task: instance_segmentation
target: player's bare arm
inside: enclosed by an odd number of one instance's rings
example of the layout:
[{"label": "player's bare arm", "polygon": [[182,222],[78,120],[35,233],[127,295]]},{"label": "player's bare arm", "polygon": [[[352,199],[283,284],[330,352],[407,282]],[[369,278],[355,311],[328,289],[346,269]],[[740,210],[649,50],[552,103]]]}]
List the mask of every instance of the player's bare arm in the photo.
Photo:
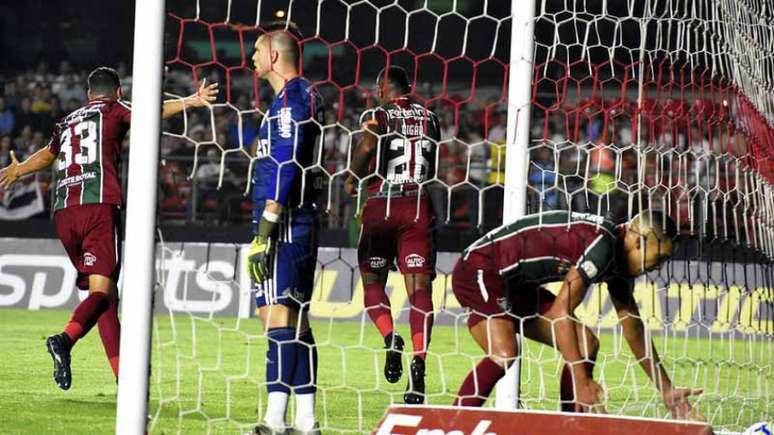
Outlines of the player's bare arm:
[{"label": "player's bare arm", "polygon": [[364,175],[368,164],[377,148],[378,139],[376,128],[378,124],[376,120],[369,120],[363,124],[363,136],[353,153],[350,168],[351,172],[345,183],[345,192],[351,195],[357,195],[357,183]]},{"label": "player's bare arm", "polygon": [[600,410],[600,406],[591,406],[599,403],[603,391],[600,385],[590,378],[583,365],[583,358],[579,346],[579,338],[576,331],[574,315],[574,311],[584,298],[588,287],[574,265],[566,275],[561,289],[550,309],[545,315],[549,320],[553,321],[555,330],[556,344],[566,362],[570,365],[577,386],[576,411],[584,411],[589,408]]},{"label": "player's bare arm", "polygon": [[629,282],[610,283],[609,291],[613,304],[622,326],[624,336],[633,354],[642,368],[657,388],[661,391],[664,404],[670,411],[673,418],[686,419],[697,421],[706,421],[705,417],[690,405],[688,397],[701,394],[702,389],[691,389],[675,388],[669,376],[661,363],[659,355],[652,339],[646,343],[645,327],[642,321],[638,306],[634,298]]},{"label": "player's bare arm", "polygon": [[213,83],[206,86],[206,79],[203,79],[200,87],[197,92],[185,98],[179,99],[164,100],[162,112],[162,118],[166,119],[183,111],[187,108],[208,106],[214,102],[218,95],[218,83]]},{"label": "player's bare arm", "polygon": [[23,162],[20,163],[15,155],[14,151],[10,151],[11,162],[7,167],[0,170],[0,188],[7,188],[14,184],[19,178],[36,172],[49,167],[53,163],[56,158],[46,147],[38,151]]}]

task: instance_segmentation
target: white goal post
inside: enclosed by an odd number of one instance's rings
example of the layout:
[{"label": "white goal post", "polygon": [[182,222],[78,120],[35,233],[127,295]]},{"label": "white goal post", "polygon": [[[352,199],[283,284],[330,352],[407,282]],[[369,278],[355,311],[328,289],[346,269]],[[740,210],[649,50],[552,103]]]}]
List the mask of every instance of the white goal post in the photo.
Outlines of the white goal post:
[{"label": "white goal post", "polygon": [[116,419],[116,433],[141,435],[146,433],[150,355],[152,308],[152,291],[154,284],[156,206],[161,113],[164,19],[165,0],[144,0],[135,2],[135,19],[132,75],[133,79],[132,99],[133,105],[130,144],[129,178],[127,200],[125,252],[123,288],[130,290],[122,291],[121,316],[122,324],[120,354],[124,356],[120,364]]},{"label": "white goal post", "polygon": [[[505,173],[503,213],[503,224],[513,222],[526,213],[526,189],[529,158],[530,124],[532,91],[533,63],[534,25],[535,2],[511,0],[512,25],[510,47],[510,64],[508,86],[508,100]],[[514,409],[518,406],[521,359],[517,358],[507,371],[496,387],[496,409]]]},{"label": "white goal post", "polygon": [[[116,433],[141,435],[146,432],[151,341],[152,291],[154,284],[155,233],[158,171],[147,170],[158,166],[162,85],[163,45],[165,2],[161,0],[144,0],[136,3],[132,76],[133,126],[130,141],[129,180],[127,198],[126,233],[125,252],[123,288],[133,289],[122,293],[122,314],[121,355],[131,354],[133,358],[123,358],[120,372],[116,416]],[[504,222],[513,221],[525,213],[529,136],[531,85],[533,71],[532,52],[534,21],[534,3],[511,0],[512,26],[507,119],[507,142],[510,151],[506,155],[505,171]],[[515,409],[518,403],[519,387],[519,364],[517,359],[497,386],[496,408]]]}]

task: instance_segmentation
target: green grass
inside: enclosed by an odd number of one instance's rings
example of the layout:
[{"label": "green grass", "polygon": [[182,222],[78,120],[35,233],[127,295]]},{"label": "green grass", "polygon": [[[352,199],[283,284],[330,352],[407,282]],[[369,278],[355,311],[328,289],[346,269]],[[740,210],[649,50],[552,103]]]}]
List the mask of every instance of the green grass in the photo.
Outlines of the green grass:
[{"label": "green grass", "polygon": [[[264,376],[265,339],[260,334],[259,320],[212,319],[180,315],[156,317],[155,327],[151,389],[151,434],[241,433],[259,420],[265,407]],[[51,377],[51,361],[44,347],[45,336],[62,328],[70,313],[62,311],[1,310],[0,315],[2,366],[0,397],[0,431],[4,434],[89,434],[113,432],[116,386],[95,330],[76,345],[73,355],[73,387],[67,393],[56,388]],[[773,346],[770,340],[699,339],[658,335],[657,345],[676,384],[706,389],[697,405],[716,427],[742,431],[748,424],[774,416],[772,369]],[[390,402],[401,403],[405,383],[387,384],[381,376],[383,353],[373,351],[382,345],[373,327],[355,322],[315,322],[313,326],[320,351],[318,415],[326,433],[371,430]],[[607,409],[612,413],[664,417],[666,413],[649,381],[631,359],[629,351],[618,335],[606,333],[601,336],[601,354],[595,376],[603,382],[608,394]],[[435,327],[428,366],[428,391],[430,404],[449,404],[462,379],[481,354],[462,325]],[[532,409],[557,409],[559,359],[553,350],[528,342],[522,378],[524,401]],[[409,336],[406,325],[398,325],[404,336]]]}]

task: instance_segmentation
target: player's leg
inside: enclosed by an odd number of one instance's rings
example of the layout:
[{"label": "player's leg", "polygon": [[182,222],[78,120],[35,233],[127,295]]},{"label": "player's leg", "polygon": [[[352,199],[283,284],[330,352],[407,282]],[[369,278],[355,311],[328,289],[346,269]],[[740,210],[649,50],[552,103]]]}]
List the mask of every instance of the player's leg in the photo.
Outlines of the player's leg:
[{"label": "player's leg", "polygon": [[109,299],[109,304],[107,308],[99,318],[97,323],[100,336],[107,359],[116,378],[118,378],[119,366],[120,333],[121,329],[118,313],[119,299],[117,289]]},{"label": "player's leg", "polygon": [[455,267],[452,277],[454,294],[460,304],[470,312],[468,323],[470,332],[474,339],[487,354],[469,373],[463,381],[453,405],[472,406],[480,406],[484,403],[499,379],[504,375],[507,368],[514,360],[518,353],[515,335],[516,327],[513,318],[505,313],[496,301],[503,296],[504,284],[501,277],[495,273],[473,267],[460,260]]},{"label": "player's leg", "polygon": [[294,242],[278,242],[272,261],[271,278],[259,285],[256,300],[269,342],[266,361],[266,380],[269,397],[263,427],[256,428],[258,433],[268,430],[278,432],[286,430],[286,412],[290,393],[294,392],[296,396],[296,429],[302,433],[316,433],[315,402],[317,362],[316,346],[307,316],[313,283],[314,267],[316,263],[316,246],[310,228],[304,235],[304,228],[294,227]]},{"label": "player's leg", "polygon": [[382,198],[373,198],[368,200],[363,211],[361,232],[358,244],[358,261],[364,289],[364,306],[366,312],[382,336],[384,341],[386,351],[384,373],[386,380],[391,383],[398,382],[403,374],[402,353],[404,346],[403,340],[394,328],[390,302],[385,290],[389,269],[395,255],[395,242],[394,219],[385,221],[386,211],[386,200]]},{"label": "player's leg", "polygon": [[430,201],[426,197],[418,200],[414,197],[405,197],[397,200],[400,206],[398,211],[401,222],[397,241],[398,265],[404,278],[410,304],[409,320],[412,338],[413,356],[411,366],[409,383],[404,399],[406,403],[417,404],[424,402],[425,357],[431,338],[434,315],[432,296],[432,283],[435,273],[434,223]]},{"label": "player's leg", "polygon": [[274,302],[273,295],[265,294],[273,290],[266,288],[273,285],[272,280],[268,280],[263,283],[264,289],[262,294],[260,290],[257,299],[259,315],[263,323],[268,341],[268,348],[266,358],[266,386],[268,394],[267,405],[263,423],[272,431],[281,432],[286,429],[286,413],[293,380],[295,373],[296,360],[298,353],[296,343],[297,335],[298,313],[294,308]]},{"label": "player's leg", "polygon": [[434,317],[432,297],[432,275],[424,273],[408,273],[404,277],[410,305],[409,321],[412,338],[413,356],[411,363],[409,383],[404,396],[404,402],[411,404],[420,404],[424,402],[426,365],[425,361],[427,349],[430,341]]},{"label": "player's leg", "polygon": [[122,249],[121,245],[123,230],[120,220],[120,212],[117,208],[113,208],[113,214],[114,218],[113,227],[115,234],[113,238],[115,244],[114,248],[117,253],[116,262],[116,266],[111,277],[113,283],[113,287],[110,294],[108,307],[103,314],[99,317],[97,325],[106,355],[111,368],[117,380],[118,379],[119,363],[120,333],[121,329],[118,315],[119,299],[117,285],[121,269]]},{"label": "player's leg", "polygon": [[294,423],[295,434],[320,435],[315,412],[318,358],[317,349],[312,329],[308,320],[308,314],[310,307],[310,302],[314,288],[314,277],[317,264],[318,243],[317,236],[318,221],[315,215],[307,214],[306,216],[297,218],[293,233],[293,243],[295,250],[294,260],[295,267],[292,286],[296,289],[293,298],[298,308],[300,318],[298,323],[299,335],[297,343],[297,355],[294,376],[291,384],[296,400],[296,409]]},{"label": "player's leg", "polygon": [[473,313],[469,319],[469,330],[475,341],[487,354],[467,376],[463,382],[457,394],[454,405],[459,406],[482,406],[496,384],[503,376],[506,370],[514,361],[518,353],[517,343],[515,338],[516,330],[514,319],[508,315],[484,316]]},{"label": "player's leg", "polygon": [[113,277],[118,265],[118,258],[116,234],[114,226],[114,206],[99,204],[74,207],[57,212],[55,219],[57,232],[65,248],[78,271],[78,288],[89,290],[89,295],[77,306],[62,333],[48,337],[46,343],[55,365],[54,378],[60,388],[69,390],[71,382],[70,357],[71,349],[79,339],[87,334],[110,305],[111,298],[116,298],[117,292]]},{"label": "player's leg", "polygon": [[[593,377],[593,371],[599,347],[599,341],[593,332],[587,327],[580,323],[575,323],[576,333],[580,341],[580,349],[584,360],[583,364],[589,376]],[[524,321],[522,331],[525,337],[556,348],[551,323],[542,317],[535,317]],[[576,408],[573,376],[569,366],[565,364],[562,371],[560,385],[561,411],[574,412]],[[536,314],[542,314],[549,310],[555,298],[552,293],[539,286],[537,293]]]}]

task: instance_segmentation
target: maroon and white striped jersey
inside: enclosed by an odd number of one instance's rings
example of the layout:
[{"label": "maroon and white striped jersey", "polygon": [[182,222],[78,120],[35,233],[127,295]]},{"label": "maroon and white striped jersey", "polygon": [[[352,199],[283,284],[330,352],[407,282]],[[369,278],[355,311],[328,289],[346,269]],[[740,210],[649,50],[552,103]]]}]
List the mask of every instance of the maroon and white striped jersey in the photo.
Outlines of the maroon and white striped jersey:
[{"label": "maroon and white striped jersey", "polygon": [[375,130],[379,136],[376,155],[369,164],[368,190],[369,196],[377,193],[388,194],[399,194],[404,191],[417,190],[421,184],[435,177],[437,146],[440,136],[440,129],[437,116],[431,111],[421,105],[413,103],[406,97],[401,97],[374,109],[366,111],[361,117],[361,123],[370,120],[376,121],[377,125]]},{"label": "maroon and white striped jersey", "polygon": [[55,183],[56,198],[54,209],[58,210],[77,205],[102,203],[120,206],[123,202],[118,170],[121,145],[130,126],[131,107],[123,101],[94,100],[61,119],[55,126],[48,147],[49,151],[57,157],[55,164]]}]

